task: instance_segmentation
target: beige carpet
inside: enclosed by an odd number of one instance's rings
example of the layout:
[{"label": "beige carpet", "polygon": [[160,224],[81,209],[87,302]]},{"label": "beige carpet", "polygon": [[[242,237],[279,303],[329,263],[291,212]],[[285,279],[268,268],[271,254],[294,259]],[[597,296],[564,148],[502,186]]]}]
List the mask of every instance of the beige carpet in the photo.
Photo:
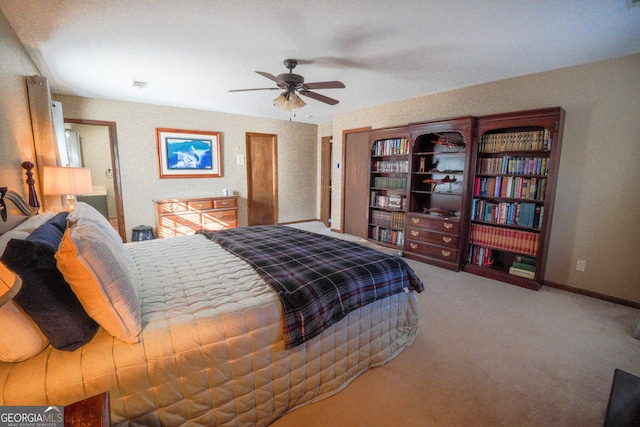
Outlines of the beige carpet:
[{"label": "beige carpet", "polygon": [[[414,343],[387,365],[368,371],[335,396],[291,412],[273,423],[274,427],[303,426],[602,426],[615,367],[640,376],[640,341],[632,337],[640,318],[639,310],[547,287],[535,292],[462,272],[456,273],[410,260],[407,260],[424,282],[426,291],[418,295],[420,306],[420,332]],[[298,227],[332,235],[320,223],[304,223]],[[336,235],[355,241],[353,236]]]}]

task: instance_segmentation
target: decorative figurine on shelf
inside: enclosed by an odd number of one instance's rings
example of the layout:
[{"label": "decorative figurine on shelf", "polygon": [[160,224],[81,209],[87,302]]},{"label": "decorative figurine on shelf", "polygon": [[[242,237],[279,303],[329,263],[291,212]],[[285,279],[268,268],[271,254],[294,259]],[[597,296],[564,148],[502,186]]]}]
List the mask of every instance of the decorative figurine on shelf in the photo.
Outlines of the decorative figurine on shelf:
[{"label": "decorative figurine on shelf", "polygon": [[420,160],[419,168],[418,172],[420,173],[424,173],[425,171],[425,157],[421,157]]},{"label": "decorative figurine on shelf", "polygon": [[464,143],[455,141],[453,139],[446,137],[439,137],[439,139],[432,142],[437,145],[441,145],[445,146],[445,150],[455,148],[460,146],[464,146]]},{"label": "decorative figurine on shelf", "polygon": [[424,183],[433,185],[432,186],[431,192],[435,192],[437,187],[439,184],[448,183],[452,183],[457,182],[457,178],[451,178],[450,175],[446,175],[444,178],[440,179],[426,179],[422,182]]}]

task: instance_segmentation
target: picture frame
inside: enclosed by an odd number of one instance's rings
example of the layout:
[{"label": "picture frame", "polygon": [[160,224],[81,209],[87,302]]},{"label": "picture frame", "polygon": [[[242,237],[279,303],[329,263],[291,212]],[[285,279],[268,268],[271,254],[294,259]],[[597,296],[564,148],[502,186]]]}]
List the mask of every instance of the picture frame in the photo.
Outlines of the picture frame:
[{"label": "picture frame", "polygon": [[220,149],[220,132],[160,128],[156,128],[156,133],[159,167],[159,178],[213,178],[222,176]]}]

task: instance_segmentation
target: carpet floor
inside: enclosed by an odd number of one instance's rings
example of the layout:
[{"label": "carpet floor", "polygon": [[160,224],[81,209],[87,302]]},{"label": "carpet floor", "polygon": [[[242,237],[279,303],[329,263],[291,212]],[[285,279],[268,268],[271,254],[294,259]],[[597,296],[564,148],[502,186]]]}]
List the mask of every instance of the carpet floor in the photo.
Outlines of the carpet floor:
[{"label": "carpet floor", "polygon": [[[337,395],[288,413],[273,423],[273,427],[313,426],[602,426],[615,368],[640,376],[640,340],[632,338],[640,318],[640,310],[548,287],[533,291],[462,272],[453,272],[411,260],[406,260],[424,282],[426,290],[419,295],[420,331],[414,343],[388,364],[365,373]],[[313,222],[294,226],[355,241],[359,238],[329,232],[321,223]]]}]

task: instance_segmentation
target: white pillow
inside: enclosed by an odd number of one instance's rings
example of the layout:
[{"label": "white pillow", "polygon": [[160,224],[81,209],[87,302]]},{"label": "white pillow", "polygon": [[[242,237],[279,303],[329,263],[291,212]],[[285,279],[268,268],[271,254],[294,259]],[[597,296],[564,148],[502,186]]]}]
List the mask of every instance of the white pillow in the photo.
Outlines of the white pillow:
[{"label": "white pillow", "polygon": [[12,231],[21,231],[25,232],[30,233],[34,230],[42,225],[52,218],[54,217],[55,213],[51,212],[44,212],[37,215],[32,216],[12,229]]},{"label": "white pillow", "polygon": [[38,354],[49,345],[49,342],[32,319],[17,306],[12,300],[0,307],[0,360],[4,362],[19,362],[30,358]]},{"label": "white pillow", "polygon": [[89,204],[82,202],[77,202],[73,211],[68,214],[67,221],[70,226],[78,222],[87,221],[94,223],[101,228],[115,245],[124,243],[121,237],[119,234],[105,217],[97,210]]},{"label": "white pillow", "polygon": [[78,221],[74,223],[70,222],[55,256],[58,268],[78,298],[88,315],[113,336],[125,342],[134,343],[139,341],[138,337],[141,331],[141,311],[137,297],[135,283],[126,260],[126,252],[122,242],[116,245],[103,228],[92,221]]}]

